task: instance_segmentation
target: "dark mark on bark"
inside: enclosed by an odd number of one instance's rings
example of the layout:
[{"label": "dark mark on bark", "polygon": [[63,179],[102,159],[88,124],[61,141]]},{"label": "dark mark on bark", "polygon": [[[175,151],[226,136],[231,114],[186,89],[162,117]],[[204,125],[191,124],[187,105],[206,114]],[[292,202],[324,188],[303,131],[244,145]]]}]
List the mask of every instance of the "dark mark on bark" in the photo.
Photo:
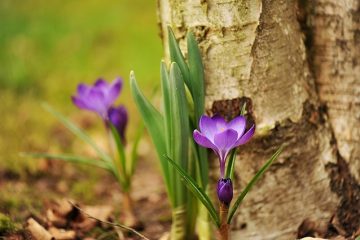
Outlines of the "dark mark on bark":
[{"label": "dark mark on bark", "polygon": [[346,162],[341,155],[337,151],[337,164],[328,164],[326,167],[329,172],[331,180],[330,184],[331,190],[337,194],[341,199],[340,203],[337,210],[336,214],[343,229],[346,231],[347,237],[351,236],[354,233],[360,228],[360,186],[355,179],[351,174],[348,166]]},{"label": "dark mark on bark", "polygon": [[247,127],[251,127],[255,122],[253,115],[253,108],[252,101],[250,98],[246,97],[240,97],[242,98],[238,98],[223,100],[214,101],[211,109],[212,110],[207,113],[213,115],[217,114],[221,115],[223,117],[228,121],[229,121],[237,116],[239,116],[242,108],[245,103],[246,105],[245,113],[246,112],[245,116],[247,120]]},{"label": "dark mark on bark", "polygon": [[207,38],[207,34],[209,33],[210,29],[210,27],[202,25],[201,25],[194,27],[194,28],[190,30],[193,31],[194,34],[196,38],[199,43],[203,41]]}]

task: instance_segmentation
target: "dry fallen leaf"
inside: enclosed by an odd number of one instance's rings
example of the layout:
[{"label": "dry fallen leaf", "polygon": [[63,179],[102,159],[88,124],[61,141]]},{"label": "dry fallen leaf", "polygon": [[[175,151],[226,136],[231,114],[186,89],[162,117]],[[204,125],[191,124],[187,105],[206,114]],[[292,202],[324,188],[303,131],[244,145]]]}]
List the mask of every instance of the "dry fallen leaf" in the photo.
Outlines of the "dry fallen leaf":
[{"label": "dry fallen leaf", "polygon": [[27,220],[27,223],[26,230],[28,230],[34,238],[34,239],[39,240],[51,240],[55,239],[47,230],[32,218],[31,218]]},{"label": "dry fallen leaf", "polygon": [[67,223],[67,219],[54,213],[55,212],[51,209],[49,209],[46,211],[46,215],[47,219],[50,223],[49,225],[52,225],[58,227],[65,227]]},{"label": "dry fallen leaf", "polygon": [[68,230],[60,229],[54,227],[50,227],[49,230],[49,232],[56,238],[54,239],[61,240],[72,240],[76,238],[76,232],[72,230]]},{"label": "dry fallen leaf", "polygon": [[86,206],[82,208],[83,212],[87,214],[92,217],[93,217],[102,221],[107,221],[109,218],[113,210],[113,207],[106,205],[99,205],[97,206]]}]

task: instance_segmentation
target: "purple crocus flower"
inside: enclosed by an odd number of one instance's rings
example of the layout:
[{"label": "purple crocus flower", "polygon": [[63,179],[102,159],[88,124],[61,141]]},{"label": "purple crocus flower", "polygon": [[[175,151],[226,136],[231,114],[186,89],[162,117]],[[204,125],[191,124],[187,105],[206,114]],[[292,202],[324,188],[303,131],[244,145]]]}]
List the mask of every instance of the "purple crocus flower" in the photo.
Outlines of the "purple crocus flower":
[{"label": "purple crocus flower", "polygon": [[248,142],[253,135],[255,131],[255,125],[252,125],[249,130],[245,132],[246,126],[246,120],[244,116],[239,116],[227,123],[221,116],[217,115],[210,118],[204,115],[200,118],[199,125],[200,131],[194,129],[193,136],[194,140],[200,145],[204,147],[213,149],[216,154],[218,155],[220,163],[220,168],[221,178],[225,177],[224,176],[225,166],[227,156],[232,149],[237,147]]},{"label": "purple crocus flower", "polygon": [[77,96],[72,96],[72,100],[75,105],[79,108],[89,110],[98,113],[104,120],[108,120],[108,112],[111,107],[119,95],[122,87],[122,78],[117,78],[110,84],[104,80],[100,79],[95,82],[93,86],[89,86],[85,84],[79,84],[77,88]]},{"label": "purple crocus flower", "polygon": [[122,105],[121,105],[117,107],[111,107],[108,112],[108,118],[110,122],[114,125],[118,132],[124,143],[125,141],[125,131],[128,120],[128,116],[126,108]]},{"label": "purple crocus flower", "polygon": [[233,197],[233,191],[232,182],[230,178],[224,179],[223,178],[218,181],[217,190],[218,199],[223,203],[226,205],[230,205],[230,203]]}]

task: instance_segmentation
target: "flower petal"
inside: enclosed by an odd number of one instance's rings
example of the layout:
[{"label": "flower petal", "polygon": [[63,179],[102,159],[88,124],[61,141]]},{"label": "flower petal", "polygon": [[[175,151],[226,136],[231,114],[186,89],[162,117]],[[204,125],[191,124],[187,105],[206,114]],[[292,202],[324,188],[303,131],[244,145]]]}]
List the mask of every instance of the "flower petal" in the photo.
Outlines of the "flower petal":
[{"label": "flower petal", "polygon": [[199,128],[202,134],[204,135],[213,142],[214,141],[214,137],[218,132],[216,125],[216,123],[209,117],[205,115],[202,115],[199,122]]},{"label": "flower petal", "polygon": [[120,93],[122,85],[122,79],[118,78],[114,80],[111,84],[107,83],[105,80],[100,78],[91,86],[84,84],[79,84],[77,88],[77,95],[72,97],[72,100],[75,105],[82,109],[86,109],[98,113],[104,120],[108,120],[108,111],[113,105],[116,99]]},{"label": "flower petal", "polygon": [[90,109],[99,113],[105,120],[107,117],[108,106],[104,104],[105,97],[103,92],[100,90],[96,88],[92,88],[89,92],[87,99],[83,99],[84,102],[85,100]]},{"label": "flower petal", "polygon": [[206,148],[210,148],[216,151],[216,146],[203,134],[197,130],[194,130],[193,135],[193,137],[196,143]]},{"label": "flower petal", "polygon": [[227,128],[229,128],[235,130],[238,134],[238,138],[240,138],[243,134],[245,130],[246,126],[246,120],[244,116],[239,116],[235,118],[228,123],[227,124]]},{"label": "flower petal", "polygon": [[77,92],[79,96],[80,97],[85,96],[88,92],[90,88],[90,87],[84,84],[79,84],[77,88]]},{"label": "flower petal", "polygon": [[214,136],[214,142],[215,146],[219,149],[219,154],[221,161],[225,161],[226,158],[231,149],[233,148],[238,138],[238,135],[236,131],[232,129],[228,129]]},{"label": "flower petal", "polygon": [[105,88],[109,85],[108,84],[104,79],[100,78],[94,83],[95,88],[96,87]]},{"label": "flower petal", "polygon": [[89,108],[85,102],[80,98],[75,96],[72,96],[71,98],[74,105],[76,105],[78,108],[83,109],[89,109]]},{"label": "flower petal", "polygon": [[226,128],[227,130],[227,124],[224,118],[218,114],[214,115],[211,119],[213,120],[213,124],[216,126],[217,130],[217,132],[221,132],[225,130]]},{"label": "flower petal", "polygon": [[255,132],[255,125],[251,125],[253,126],[243,135],[238,139],[235,145],[236,146],[242,145],[248,142],[254,134]]},{"label": "flower petal", "polygon": [[123,82],[121,78],[118,78],[114,80],[110,87],[110,88],[106,94],[106,103],[110,106],[114,103],[116,99],[119,95],[122,88],[122,86]]}]

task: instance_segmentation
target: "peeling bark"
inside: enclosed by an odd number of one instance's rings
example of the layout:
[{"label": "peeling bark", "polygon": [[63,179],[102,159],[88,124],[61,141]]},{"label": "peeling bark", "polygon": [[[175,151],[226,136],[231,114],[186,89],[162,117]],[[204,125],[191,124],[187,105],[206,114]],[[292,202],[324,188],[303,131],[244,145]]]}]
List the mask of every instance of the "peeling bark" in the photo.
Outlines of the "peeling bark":
[{"label": "peeling bark", "polygon": [[236,166],[237,180],[234,184],[237,190],[241,190],[271,154],[282,144],[286,146],[282,155],[249,195],[241,207],[232,225],[232,239],[295,239],[298,228],[305,219],[310,218],[328,222],[336,214],[346,220],[342,223],[348,235],[359,225],[360,212],[348,208],[359,206],[360,140],[360,66],[360,23],[359,2],[355,0],[337,1],[304,1],[286,0],[278,1],[262,0],[159,0],[159,15],[161,23],[163,42],[167,45],[166,26],[171,25],[184,50],[184,39],[187,29],[193,31],[200,43],[205,69],[207,110],[229,116],[237,112],[241,101],[251,102],[249,112],[257,127],[256,137],[251,143],[242,148]]}]

